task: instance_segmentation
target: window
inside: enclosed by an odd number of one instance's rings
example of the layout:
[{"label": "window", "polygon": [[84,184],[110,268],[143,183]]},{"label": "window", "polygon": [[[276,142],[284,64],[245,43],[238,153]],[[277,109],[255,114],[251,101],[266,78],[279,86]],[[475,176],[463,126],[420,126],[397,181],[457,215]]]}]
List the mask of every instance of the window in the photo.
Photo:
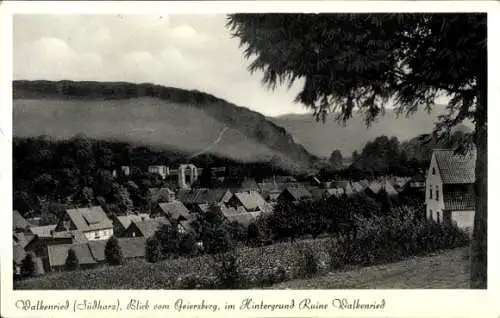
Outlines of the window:
[{"label": "window", "polygon": [[436,171],[434,167],[432,169],[432,175],[435,175],[436,173]]},{"label": "window", "polygon": [[440,212],[436,212],[437,218],[437,222],[440,223]]},{"label": "window", "polygon": [[431,208],[429,211],[429,219],[432,220],[433,220],[433,211]]},{"label": "window", "polygon": [[435,193],[436,191],[435,196],[435,198],[438,202],[439,198],[439,190],[438,186],[436,186],[436,190]]},{"label": "window", "polygon": [[432,185],[430,185],[429,190],[429,198],[432,199],[433,198],[432,191]]}]

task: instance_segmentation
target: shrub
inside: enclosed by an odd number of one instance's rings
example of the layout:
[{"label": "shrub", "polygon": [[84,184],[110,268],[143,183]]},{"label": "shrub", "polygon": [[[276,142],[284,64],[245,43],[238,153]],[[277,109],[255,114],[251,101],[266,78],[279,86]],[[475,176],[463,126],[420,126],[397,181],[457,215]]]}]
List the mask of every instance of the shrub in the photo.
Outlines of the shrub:
[{"label": "shrub", "polygon": [[233,246],[230,235],[226,229],[218,227],[207,227],[203,234],[203,244],[204,248],[207,253],[212,254],[226,253],[232,250]]},{"label": "shrub", "polygon": [[72,271],[73,270],[78,270],[79,268],[79,261],[74,250],[69,248],[68,253],[65,263],[65,266],[66,270]]},{"label": "shrub", "polygon": [[215,289],[218,284],[217,277],[210,275],[205,274],[190,274],[179,276],[176,280],[173,287],[175,289]]},{"label": "shrub", "polygon": [[260,230],[258,226],[255,222],[253,222],[248,226],[247,231],[247,244],[250,246],[261,246],[262,244],[262,240]]},{"label": "shrub", "polygon": [[36,271],[35,266],[36,266],[34,258],[36,257],[31,253],[28,253],[22,261],[21,266],[21,276],[25,278],[34,276],[34,275]]},{"label": "shrub", "polygon": [[312,251],[314,250],[304,246],[300,246],[302,247],[298,247],[299,263],[300,270],[305,277],[310,277],[318,273],[319,270],[318,261],[317,251]]},{"label": "shrub", "polygon": [[113,235],[107,242],[105,246],[105,258],[107,263],[114,266],[123,264],[123,254],[120,246],[119,245],[118,241]]},{"label": "shrub", "polygon": [[240,272],[238,256],[232,252],[230,253],[226,253],[221,255],[219,267],[216,270],[216,274],[221,288],[226,289],[237,289],[243,287],[242,276]]},{"label": "shrub", "polygon": [[16,262],[17,261],[13,261],[13,276],[14,280],[16,280],[20,278],[19,268]]},{"label": "shrub", "polygon": [[156,235],[152,236],[146,240],[145,253],[145,257],[148,262],[153,263],[160,261],[162,258],[162,253],[161,244],[159,240]]}]

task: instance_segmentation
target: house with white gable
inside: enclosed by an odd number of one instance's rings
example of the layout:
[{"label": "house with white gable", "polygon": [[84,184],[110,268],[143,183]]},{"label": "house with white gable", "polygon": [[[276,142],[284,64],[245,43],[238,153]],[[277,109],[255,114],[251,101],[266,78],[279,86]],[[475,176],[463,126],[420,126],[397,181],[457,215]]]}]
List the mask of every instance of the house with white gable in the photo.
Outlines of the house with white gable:
[{"label": "house with white gable", "polygon": [[453,150],[434,150],[432,156],[426,180],[426,217],[437,222],[450,222],[454,223],[459,227],[467,231],[473,230],[475,207],[473,185],[475,181],[475,172],[476,152],[472,151],[463,155],[459,154],[455,154]]},{"label": "house with white gable", "polygon": [[112,220],[108,218],[103,209],[99,206],[90,207],[67,209],[64,215],[55,229],[55,232],[63,232],[65,231],[78,232],[84,235],[87,240],[108,240],[114,233],[114,228]]}]

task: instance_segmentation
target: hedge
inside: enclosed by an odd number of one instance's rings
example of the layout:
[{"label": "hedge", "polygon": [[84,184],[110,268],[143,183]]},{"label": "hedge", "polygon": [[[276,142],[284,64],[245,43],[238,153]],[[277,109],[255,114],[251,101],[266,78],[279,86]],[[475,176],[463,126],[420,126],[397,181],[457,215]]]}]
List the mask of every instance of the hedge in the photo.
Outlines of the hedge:
[{"label": "hedge", "polygon": [[[340,237],[282,243],[255,248],[244,247],[230,253],[217,256],[207,255],[191,258],[182,258],[153,263],[138,260],[125,265],[73,272],[58,273],[36,278],[15,282],[15,289],[203,289],[226,288],[261,288],[287,280],[309,277],[333,270],[343,269],[349,266],[364,266],[396,261],[411,255],[419,255],[440,250],[464,246],[469,243],[467,235],[454,226],[397,217],[359,219],[358,237]],[[231,259],[231,264],[221,267],[222,260]]]}]

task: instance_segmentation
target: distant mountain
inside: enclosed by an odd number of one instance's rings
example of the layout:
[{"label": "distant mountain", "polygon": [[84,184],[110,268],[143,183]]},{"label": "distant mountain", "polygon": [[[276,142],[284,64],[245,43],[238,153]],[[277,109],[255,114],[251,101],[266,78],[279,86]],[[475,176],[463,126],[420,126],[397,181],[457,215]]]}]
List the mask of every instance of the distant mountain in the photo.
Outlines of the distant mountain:
[{"label": "distant mountain", "polygon": [[[290,114],[272,118],[268,118],[276,124],[283,127],[292,134],[295,142],[302,144],[308,151],[317,156],[322,157],[329,157],[331,153],[334,149],[339,149],[344,157],[350,157],[354,150],[361,150],[367,142],[380,135],[395,136],[401,141],[413,138],[419,135],[431,132],[439,115],[446,112],[445,106],[440,105],[436,105],[430,114],[423,109],[414,114],[409,117],[401,116],[398,118],[393,110],[389,110],[368,128],[366,127],[361,114],[355,114],[352,119],[348,121],[344,128],[332,118],[328,118],[325,123],[320,122],[316,122],[312,115]],[[470,122],[461,126],[470,130],[472,126]]]},{"label": "distant mountain", "polygon": [[96,139],[128,141],[183,151],[194,156],[204,153],[209,153],[243,161],[264,161],[273,160],[285,168],[306,169],[317,159],[299,144],[294,142],[292,136],[283,128],[270,121],[260,114],[205,93],[149,84],[135,84],[119,82],[27,81],[13,81],[13,136],[29,136],[46,135],[61,139],[72,137],[79,132]]}]

